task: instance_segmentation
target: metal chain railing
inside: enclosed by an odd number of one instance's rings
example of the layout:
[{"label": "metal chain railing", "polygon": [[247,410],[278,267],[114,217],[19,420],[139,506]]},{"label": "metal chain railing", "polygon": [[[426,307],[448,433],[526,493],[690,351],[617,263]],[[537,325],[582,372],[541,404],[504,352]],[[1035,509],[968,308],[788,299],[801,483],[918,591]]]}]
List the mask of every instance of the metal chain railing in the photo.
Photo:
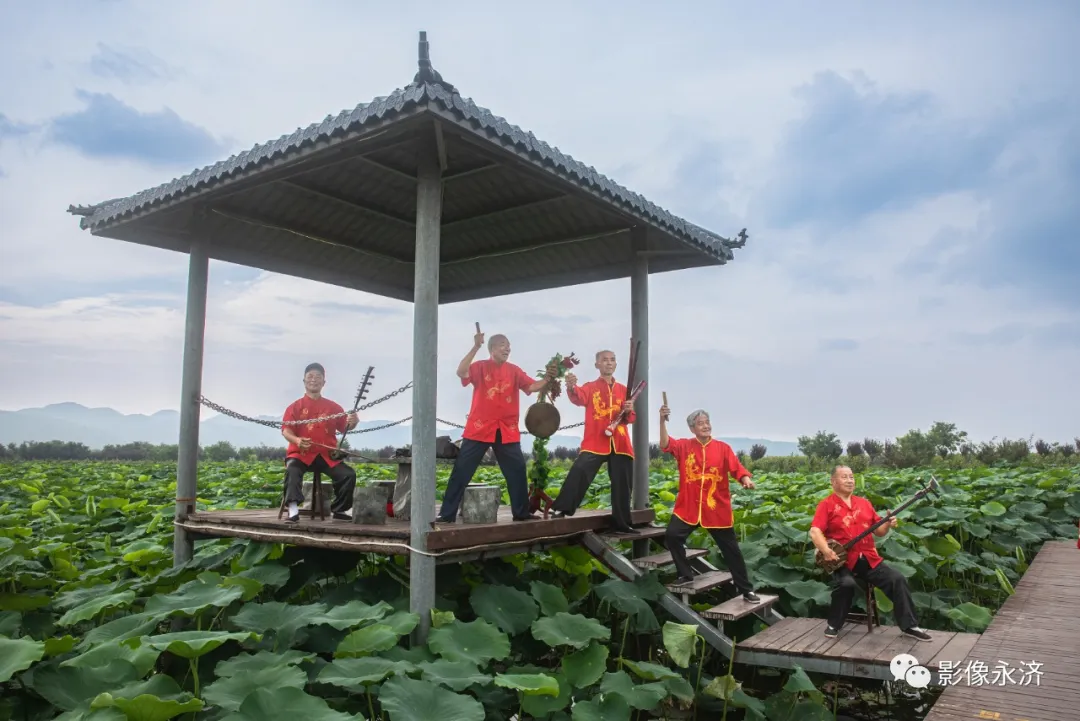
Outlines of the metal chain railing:
[{"label": "metal chain railing", "polygon": [[[226,416],[239,420],[279,429],[287,425],[300,425],[316,423],[349,416],[352,412],[347,412],[314,418],[291,421],[276,421],[256,418],[244,415],[220,405],[200,395],[200,403],[214,411]],[[358,407],[357,412],[369,409],[398,395],[412,386],[412,380],[405,385],[380,398]],[[369,428],[348,430],[345,435],[352,435],[372,432],[397,426],[410,420],[411,416],[399,420]],[[437,417],[436,421],[444,425],[464,430],[465,425],[448,421]],[[558,428],[556,432],[584,426],[583,422],[568,425]],[[527,432],[522,432],[522,436],[531,435]]]}]

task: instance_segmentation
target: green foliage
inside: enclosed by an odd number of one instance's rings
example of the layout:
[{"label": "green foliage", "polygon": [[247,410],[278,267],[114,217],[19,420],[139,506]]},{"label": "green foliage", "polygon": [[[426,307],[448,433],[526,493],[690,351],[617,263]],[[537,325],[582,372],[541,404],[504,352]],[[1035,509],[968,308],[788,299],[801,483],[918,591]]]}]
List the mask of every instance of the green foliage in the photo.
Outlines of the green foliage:
[{"label": "green foliage", "polygon": [[[718,718],[725,705],[745,710],[746,718],[765,717],[769,710],[799,708],[811,719],[829,704],[799,670],[777,694],[763,699],[743,690],[691,627],[679,627],[655,601],[661,586],[655,573],[631,583],[604,574],[586,551],[573,547],[462,566],[456,580],[439,581],[438,617],[425,646],[409,648],[407,637],[416,624],[396,560],[223,539],[198,541],[192,562],[172,568],[171,523],[175,481],[175,463],[88,462],[0,462],[0,718],[40,718],[163,719],[269,718],[285,715],[319,719],[570,718],[602,718],[627,718],[642,710],[657,716],[696,705],[703,717]],[[922,625],[932,629],[982,630],[1046,539],[1074,539],[1080,508],[1080,465],[1065,465],[1061,451],[990,469],[957,453],[935,460],[947,500],[922,502],[903,514],[898,527],[878,543],[884,556],[910,580]],[[781,596],[777,610],[786,615],[822,616],[829,598],[823,579],[813,565],[807,530],[816,502],[828,493],[825,459],[763,457],[754,461],[755,490],[732,489],[736,525],[756,587]],[[200,465],[198,509],[276,508],[281,490],[281,462],[232,461]],[[857,455],[857,490],[881,510],[913,494],[926,470],[886,470]],[[675,466],[657,461],[650,469],[650,501],[661,524],[668,520],[679,487]],[[585,507],[609,506],[607,480],[601,477],[588,492]],[[393,478],[393,467],[357,466],[359,481]],[[766,470],[769,463],[821,464],[816,470]],[[701,531],[689,541],[710,549],[709,561],[724,564]],[[548,480],[555,496],[565,468],[553,463]],[[500,483],[497,469],[480,469],[480,479]],[[444,489],[449,468],[440,468],[438,487]],[[754,630],[735,626],[741,639]]]},{"label": "green foliage", "polygon": [[835,433],[828,433],[824,431],[819,431],[813,436],[801,436],[797,439],[800,452],[809,457],[832,460],[840,457],[843,452],[843,448],[839,439]]},{"label": "green foliage", "polygon": [[750,451],[750,457],[751,461],[757,461],[766,456],[767,448],[764,444],[753,444]]}]

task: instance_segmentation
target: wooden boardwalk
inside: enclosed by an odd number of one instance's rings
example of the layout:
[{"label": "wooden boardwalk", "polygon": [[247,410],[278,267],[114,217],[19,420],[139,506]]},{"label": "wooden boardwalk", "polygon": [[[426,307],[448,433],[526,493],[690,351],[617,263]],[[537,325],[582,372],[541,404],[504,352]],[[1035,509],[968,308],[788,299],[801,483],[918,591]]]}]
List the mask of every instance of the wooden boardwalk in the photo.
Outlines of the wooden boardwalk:
[{"label": "wooden boardwalk", "polygon": [[[299,524],[288,524],[278,517],[278,510],[246,510],[199,511],[174,524],[199,537],[232,537],[267,542],[386,555],[404,555],[410,552],[410,523],[389,517],[385,524],[361,524],[329,517],[312,519],[303,511]],[[438,524],[427,534],[427,550],[441,563],[480,559],[577,543],[584,533],[592,531],[604,533],[611,529],[611,513],[605,510],[580,509],[574,516],[567,518],[514,522],[509,507],[500,507],[497,522],[490,524]],[[652,509],[631,511],[634,525],[650,524],[656,516]]]},{"label": "wooden boardwalk", "polygon": [[1070,721],[1080,718],[1080,552],[1074,540],[1046,542],[1015,587],[1015,594],[1007,599],[965,660],[957,666],[925,721],[971,721],[976,719],[998,721]]},{"label": "wooden boardwalk", "polygon": [[976,644],[979,634],[929,630],[931,641],[921,641],[905,636],[894,626],[877,626],[869,633],[865,624],[847,622],[835,639],[824,637],[825,620],[817,618],[786,618],[747,639],[736,643],[735,662],[779,668],[792,668],[797,664],[807,671],[854,677],[885,680],[894,678],[889,663],[897,655],[906,653],[914,656],[935,675],[943,662],[947,665],[961,663]]}]

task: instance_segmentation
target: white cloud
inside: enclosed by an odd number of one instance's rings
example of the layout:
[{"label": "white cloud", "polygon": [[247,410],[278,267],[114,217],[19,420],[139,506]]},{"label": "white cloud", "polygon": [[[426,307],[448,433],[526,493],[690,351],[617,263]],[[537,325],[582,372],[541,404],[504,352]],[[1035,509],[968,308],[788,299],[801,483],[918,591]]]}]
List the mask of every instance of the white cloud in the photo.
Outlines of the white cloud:
[{"label": "white cloud", "polygon": [[[37,123],[81,107],[74,91],[109,92],[143,113],[168,108],[241,150],[403,86],[415,72],[416,30],[427,29],[435,67],[466,95],[673,211],[727,236],[747,224],[751,241],[727,267],[652,276],[651,295],[653,391],[667,390],[674,405],[711,407],[721,432],[787,439],[825,427],[849,438],[893,436],[937,420],[955,421],[979,437],[1034,434],[1062,440],[1075,433],[1074,347],[1044,348],[1035,332],[1010,345],[975,345],[964,338],[1006,326],[1039,328],[1075,319],[1066,311],[1033,306],[1018,290],[975,289],[911,272],[911,265],[939,243],[954,242],[944,253],[977,250],[988,200],[975,193],[958,191],[837,228],[775,230],[753,211],[755,195],[784,169],[775,152],[800,107],[792,90],[821,70],[860,70],[887,89],[936,92],[952,117],[977,117],[1076,82],[1061,75],[1062,23],[1052,8],[1024,18],[1009,8],[973,14],[946,8],[824,12],[789,3],[778,26],[776,9],[681,7],[659,19],[646,7],[629,7],[615,19],[567,2],[526,14],[500,6],[455,8],[429,4],[382,13],[340,2],[303,15],[284,2],[228,5],[195,2],[184,6],[108,4],[101,9],[20,10],[21,32],[0,31],[0,63],[26,68],[26,81],[0,80],[0,109],[12,122]],[[192,168],[150,169],[131,162],[92,160],[33,135],[0,140],[0,244],[5,260],[0,286],[30,297],[48,285],[48,299],[0,304],[0,368],[9,378],[30,374],[49,383],[4,384],[0,406],[11,408],[69,400],[141,413],[177,405],[187,256],[89,236],[65,210],[69,203],[96,202],[157,185]],[[276,413],[299,394],[302,367],[314,359],[328,366],[328,394],[346,403],[367,365],[376,365],[375,398],[411,378],[411,305],[273,273],[236,281],[235,266],[212,264],[203,393],[245,414]],[[470,344],[474,321],[511,336],[515,360],[532,373],[553,353],[575,351],[586,363],[600,345],[626,355],[630,331],[628,280],[444,306],[440,312],[438,414],[460,421],[470,400],[452,373]],[[150,53],[170,69],[168,82],[131,84],[95,75],[88,62],[101,44]],[[412,412],[408,391],[379,408],[375,417],[395,420]],[[686,161],[702,160],[704,177],[724,179],[686,186]],[[1015,33],[1017,26],[1046,30],[1042,35]],[[564,423],[578,415],[563,403]]]}]

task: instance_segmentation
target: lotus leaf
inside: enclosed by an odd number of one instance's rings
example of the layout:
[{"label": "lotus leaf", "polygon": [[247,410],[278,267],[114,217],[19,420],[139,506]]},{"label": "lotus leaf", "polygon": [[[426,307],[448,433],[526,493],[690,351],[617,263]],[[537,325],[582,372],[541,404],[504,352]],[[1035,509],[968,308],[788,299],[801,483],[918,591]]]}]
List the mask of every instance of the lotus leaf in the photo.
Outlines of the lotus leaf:
[{"label": "lotus leaf", "polygon": [[594,619],[578,614],[572,614],[559,612],[553,616],[540,618],[533,622],[531,630],[533,637],[553,647],[562,646],[571,646],[578,649],[584,648],[592,640],[609,640],[611,636],[611,630]]},{"label": "lotus leaf", "polygon": [[609,652],[608,647],[594,641],[588,646],[578,651],[568,654],[562,658],[561,665],[566,679],[574,688],[586,688],[599,680],[605,670]]},{"label": "lotus leaf", "polygon": [[668,621],[664,625],[662,631],[663,644],[668,653],[677,665],[684,668],[688,667],[695,645],[700,637],[698,633],[697,626],[689,624],[681,624]]},{"label": "lotus leaf", "polygon": [[383,709],[388,713],[390,721],[483,721],[485,717],[484,707],[480,702],[470,696],[454,693],[429,681],[417,680],[397,676],[383,683],[379,696]]},{"label": "lotus leaf", "polygon": [[485,685],[492,683],[493,677],[480,671],[476,663],[469,661],[453,661],[445,659],[439,659],[434,661],[422,662],[415,667],[422,671],[422,678],[447,687],[456,692],[462,691],[475,684]]},{"label": "lotus leaf", "polygon": [[[428,645],[431,650],[448,660],[467,661],[480,665],[492,660],[502,660],[508,657],[510,652],[510,644],[509,637],[493,625],[481,618],[467,623],[460,620],[429,632]],[[533,624],[535,630],[536,624],[545,619],[541,619]]]},{"label": "lotus leaf", "polygon": [[35,662],[41,659],[45,653],[46,647],[45,643],[28,639],[12,639],[5,636],[0,636],[0,685],[6,682],[16,673],[27,669]]},{"label": "lotus leaf", "polygon": [[503,631],[512,635],[521,633],[528,629],[539,614],[537,603],[531,596],[510,586],[500,586],[484,584],[473,588],[470,599],[470,605],[477,615],[493,624]]},{"label": "lotus leaf", "polygon": [[559,696],[559,685],[557,680],[552,676],[545,674],[497,674],[494,679],[494,683],[498,686],[518,691],[526,695],[541,695],[555,697]]}]

